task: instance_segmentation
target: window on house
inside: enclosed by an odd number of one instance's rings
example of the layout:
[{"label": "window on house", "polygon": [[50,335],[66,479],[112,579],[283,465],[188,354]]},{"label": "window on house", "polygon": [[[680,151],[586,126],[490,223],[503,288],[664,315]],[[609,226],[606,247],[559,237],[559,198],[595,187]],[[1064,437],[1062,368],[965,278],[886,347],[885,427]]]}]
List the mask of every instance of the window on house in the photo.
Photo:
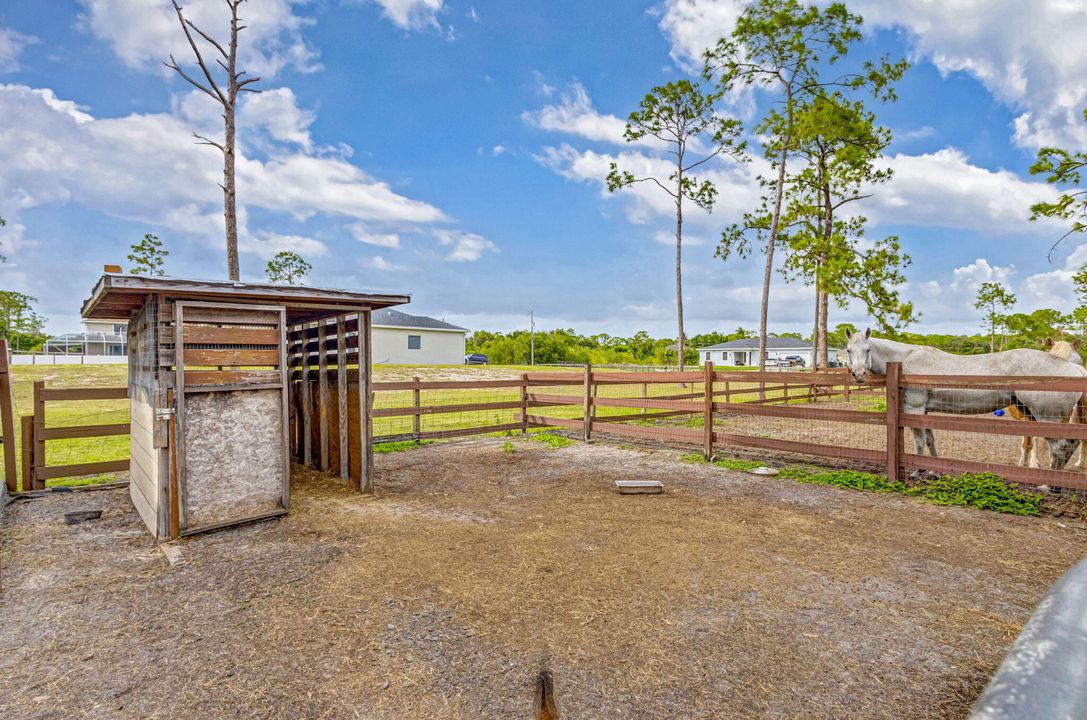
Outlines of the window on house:
[{"label": "window on house", "polygon": [[127,332],[127,324],[113,324],[113,333],[119,335],[125,335]]},{"label": "window on house", "polygon": [[421,335],[407,335],[408,343],[408,349],[415,350],[421,349]]}]

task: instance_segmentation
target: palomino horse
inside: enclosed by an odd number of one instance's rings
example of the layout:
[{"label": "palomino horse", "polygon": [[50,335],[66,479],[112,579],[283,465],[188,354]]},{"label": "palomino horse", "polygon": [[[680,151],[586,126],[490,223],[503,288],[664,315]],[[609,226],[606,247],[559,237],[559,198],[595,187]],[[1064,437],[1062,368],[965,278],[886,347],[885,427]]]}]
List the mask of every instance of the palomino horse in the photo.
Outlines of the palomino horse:
[{"label": "palomino horse", "polygon": [[[1083,367],[1083,360],[1077,351],[1080,344],[1078,340],[1071,343],[1061,340],[1055,341],[1051,338],[1047,338],[1044,347],[1050,354]],[[1023,466],[1041,467],[1039,448],[1040,444],[1031,436],[1024,436],[1022,440],[1022,447],[1018,465]],[[1084,409],[1082,399],[1073,411],[1072,415],[1065,422],[1085,423]],[[1081,443],[1078,459],[1075,466],[1078,470],[1087,466],[1087,446]],[[1008,415],[1017,420],[1027,420],[1026,416],[1013,404],[1005,409]]]},{"label": "palomino horse", "polygon": [[[900,362],[906,374],[975,375],[1087,377],[1087,370],[1048,353],[1030,349],[1018,349],[983,355],[955,355],[933,348],[871,338],[869,331],[849,334],[846,351],[849,357],[849,368],[854,378],[863,383],[871,373],[885,374],[888,362]],[[1010,405],[1016,405],[1029,420],[1060,422],[1070,417],[1081,397],[1082,392],[1063,392],[997,389],[941,388],[909,387],[903,394],[903,411],[907,414],[925,414],[932,412],[970,415],[988,413]],[[1080,444],[1078,440],[1048,438],[1051,469],[1062,469]],[[926,444],[932,457],[938,455],[932,429],[912,428],[917,454],[923,454]]]}]

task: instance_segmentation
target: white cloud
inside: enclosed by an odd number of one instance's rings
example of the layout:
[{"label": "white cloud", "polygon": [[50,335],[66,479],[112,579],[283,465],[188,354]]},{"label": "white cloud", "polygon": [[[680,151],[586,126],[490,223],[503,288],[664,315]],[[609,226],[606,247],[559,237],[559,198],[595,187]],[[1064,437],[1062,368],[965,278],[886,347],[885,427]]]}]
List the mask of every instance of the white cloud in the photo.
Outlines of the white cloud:
[{"label": "white cloud", "polygon": [[612,115],[605,115],[595,111],[583,85],[579,82],[575,82],[560,95],[559,102],[536,111],[524,111],[520,117],[527,124],[545,130],[580,136],[590,140],[614,143],[622,143],[626,124],[624,120]]},{"label": "white cloud", "polygon": [[382,7],[384,15],[395,25],[406,30],[420,30],[428,28],[442,29],[436,17],[443,11],[444,0],[371,0]]},{"label": "white cloud", "polygon": [[[1082,42],[1087,23],[1087,4],[1078,0],[898,0],[852,0],[849,9],[863,16],[869,32],[876,26],[905,28],[915,58],[931,61],[942,73],[964,72],[976,78],[996,99],[1019,112],[1014,124],[1014,140],[1023,147],[1072,144],[1087,148],[1087,126],[1081,113],[1087,103],[1087,43]],[[731,33],[745,3],[741,0],[666,0],[654,10],[660,15],[660,28],[671,46],[672,58],[689,70],[701,68],[701,53]]]},{"label": "white cloud", "polygon": [[1054,188],[1043,182],[1030,182],[1007,170],[992,171],[972,164],[964,153],[954,148],[945,148],[936,152],[914,156],[898,154],[886,159],[885,164],[894,170],[894,176],[888,183],[880,187],[872,199],[863,203],[863,210],[875,222],[971,229],[1002,234],[1018,232],[1045,233],[1045,224],[1029,223],[1030,205],[1043,200],[1052,200],[1056,194]]},{"label": "white cloud", "polygon": [[[81,0],[84,10],[82,23],[94,36],[107,42],[124,63],[132,67],[170,72],[161,66],[171,53],[181,64],[195,62],[170,3],[144,0]],[[268,79],[287,66],[306,72],[320,69],[316,54],[302,39],[302,30],[314,21],[295,14],[295,7],[306,4],[306,0],[261,0],[242,4],[239,15],[246,27],[240,34],[239,68]],[[190,0],[184,4],[184,14],[209,35],[223,41],[229,30],[229,13],[223,0]]]},{"label": "white cloud", "polygon": [[[0,88],[0,167],[0,205],[13,215],[20,209],[73,200],[116,217],[136,220],[181,231],[221,236],[221,190],[221,163],[217,151],[193,145],[188,122],[170,114],[139,114],[99,120],[73,104],[57,99],[50,91],[9,84]],[[244,221],[246,205],[305,218],[321,213],[359,220],[414,226],[446,219],[442,212],[431,205],[399,195],[342,157],[308,155],[293,146],[276,146],[262,159],[240,155],[238,162],[239,217]]]},{"label": "white cloud", "polygon": [[16,71],[20,68],[19,58],[24,48],[28,45],[37,43],[38,39],[32,36],[24,35],[12,29],[0,27],[0,73],[8,73]]},{"label": "white cloud", "polygon": [[[654,241],[660,244],[675,248],[676,239],[674,229],[665,230],[661,229],[656,232],[653,237]],[[682,240],[684,247],[691,246],[703,246],[709,244],[709,240],[704,236],[684,230]]]},{"label": "white cloud", "polygon": [[239,241],[239,250],[250,252],[262,259],[270,259],[280,251],[292,251],[297,253],[305,259],[326,255],[327,247],[322,241],[307,237],[295,235],[287,235],[264,231],[258,231],[254,234],[243,236]]},{"label": "white cloud", "polygon": [[0,256],[4,256],[8,262],[0,265],[10,267],[16,265],[20,254],[24,249],[40,246],[39,242],[26,237],[26,226],[19,223],[10,222],[0,228]]},{"label": "white cloud", "polygon": [[993,266],[986,258],[978,258],[971,264],[955,268],[952,274],[953,278],[949,286],[952,291],[967,291],[972,294],[976,292],[984,282],[1006,283],[1014,270],[1014,266]]},{"label": "white cloud", "polygon": [[[674,217],[675,207],[671,197],[653,183],[645,182],[613,194],[607,191],[605,180],[611,162],[639,177],[650,176],[666,179],[672,171],[672,165],[668,160],[633,151],[625,151],[614,155],[587,150],[583,151],[564,143],[559,147],[546,147],[533,158],[568,180],[598,185],[602,197],[613,197],[624,203],[627,220],[640,225],[666,217]],[[684,220],[705,231],[719,232],[722,225],[742,212],[757,205],[760,190],[756,177],[757,170],[766,168],[761,160],[755,159],[751,164],[745,165],[719,163],[700,170],[699,177],[713,182],[718,191],[718,202],[713,216],[689,205]]]},{"label": "white cloud", "polygon": [[349,228],[356,240],[363,243],[376,246],[391,248],[398,248],[400,245],[400,236],[395,233],[375,233],[371,231],[362,223],[354,223]]},{"label": "white cloud", "polygon": [[934,127],[928,125],[905,131],[894,132],[893,139],[898,142],[908,142],[932,137],[936,135],[936,131]]},{"label": "white cloud", "polygon": [[653,11],[660,15],[659,26],[671,45],[671,56],[678,64],[689,70],[701,70],[703,63],[702,57],[705,50],[714,47],[719,39],[730,35],[746,3],[744,0],[666,0]]},{"label": "white cloud", "polygon": [[374,256],[362,262],[363,266],[379,270],[397,272],[415,270],[411,266],[392,263],[386,260],[381,256]]},{"label": "white cloud", "polygon": [[[316,117],[312,112],[299,108],[293,91],[286,87],[280,87],[254,95],[247,95],[243,106],[239,112],[239,117],[244,125],[265,129],[273,140],[294,143],[308,149],[313,145],[309,130]],[[205,104],[215,105],[205,96]]]},{"label": "white cloud", "polygon": [[497,156],[501,155],[505,153],[507,149],[503,145],[499,144],[494,146],[492,150],[492,156]]},{"label": "white cloud", "polygon": [[461,262],[478,260],[485,251],[497,251],[497,245],[477,234],[448,230],[435,230],[434,234],[441,244],[452,248],[449,254],[444,258],[448,261]]},{"label": "white cloud", "polygon": [[965,72],[979,80],[996,99],[1022,112],[1015,122],[1015,141],[1024,146],[1074,143],[1087,148],[1087,126],[1081,113],[1087,102],[1087,45],[1082,40],[1087,23],[1087,4],[1076,0],[988,0],[982,4],[975,0],[903,0],[892,4],[881,0],[856,0],[849,7],[863,15],[867,24],[903,26],[909,33],[916,55],[929,60],[943,73]]}]

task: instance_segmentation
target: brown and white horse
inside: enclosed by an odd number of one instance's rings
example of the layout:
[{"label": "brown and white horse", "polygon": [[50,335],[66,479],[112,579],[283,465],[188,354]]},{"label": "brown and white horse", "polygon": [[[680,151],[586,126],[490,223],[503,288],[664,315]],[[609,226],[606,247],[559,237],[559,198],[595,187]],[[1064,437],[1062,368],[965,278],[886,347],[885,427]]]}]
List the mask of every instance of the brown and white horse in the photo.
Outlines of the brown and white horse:
[{"label": "brown and white horse", "polygon": [[[1080,343],[1077,339],[1071,343],[1061,340],[1055,341],[1051,338],[1047,338],[1044,345],[1044,349],[1054,356],[1080,366],[1085,365],[1078,351]],[[1022,466],[1041,467],[1040,448],[1042,444],[1039,440],[1030,436],[1024,436],[1022,440],[1021,452],[1018,464]],[[1087,419],[1082,398],[1065,422],[1086,423]],[[1087,445],[1081,444],[1076,462],[1073,467],[1077,469],[1083,469],[1087,463]],[[1004,410],[1011,417],[1017,420],[1028,420],[1017,406],[1013,405]]]}]

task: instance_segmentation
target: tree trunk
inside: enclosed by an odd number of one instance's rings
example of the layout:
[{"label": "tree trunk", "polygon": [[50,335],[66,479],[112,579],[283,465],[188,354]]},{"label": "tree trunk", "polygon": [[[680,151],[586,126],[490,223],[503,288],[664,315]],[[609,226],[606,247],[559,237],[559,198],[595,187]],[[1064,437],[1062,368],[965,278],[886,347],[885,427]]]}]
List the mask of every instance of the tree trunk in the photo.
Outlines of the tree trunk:
[{"label": "tree trunk", "polygon": [[759,347],[759,371],[765,371],[768,324],[768,311],[770,288],[772,277],[775,246],[779,227],[786,170],[787,149],[784,143],[779,159],[777,183],[775,188],[774,205],[767,245],[763,281],[763,287],[760,310]]},{"label": "tree trunk", "polygon": [[238,24],[237,9],[236,5],[232,7],[231,32],[227,70],[229,80],[228,101],[224,107],[224,117],[225,133],[223,150],[224,158],[224,213],[226,234],[228,278],[233,281],[240,281],[240,266],[238,252],[238,237],[236,207],[235,162],[235,109],[238,91],[236,79],[236,65],[238,41]]},{"label": "tree trunk", "polygon": [[[677,199],[676,240],[676,269],[677,314],[678,334],[678,367],[680,372],[684,371],[685,339],[683,313],[682,280],[681,264],[682,260],[682,189],[680,185],[680,193]],[[683,177],[680,175],[680,182]]]},{"label": "tree trunk", "polygon": [[224,162],[224,213],[225,223],[228,278],[233,281],[240,281],[240,273],[236,208],[235,167],[235,118],[233,108],[229,108],[224,111],[225,125]]},{"label": "tree trunk", "polygon": [[829,295],[826,291],[822,291],[819,305],[820,307],[820,341],[821,365],[824,369],[829,367],[828,321]]},{"label": "tree trunk", "polygon": [[820,292],[818,286],[818,280],[814,284],[815,289],[814,316],[812,340],[811,370],[814,372],[818,370],[820,333]]}]

